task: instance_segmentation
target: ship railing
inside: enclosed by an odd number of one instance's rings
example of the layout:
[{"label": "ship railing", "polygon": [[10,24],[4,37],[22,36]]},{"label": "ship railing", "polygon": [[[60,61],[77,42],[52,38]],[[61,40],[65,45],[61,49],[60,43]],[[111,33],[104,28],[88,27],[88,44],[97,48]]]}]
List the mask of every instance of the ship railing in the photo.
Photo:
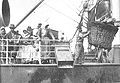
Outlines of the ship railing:
[{"label": "ship railing", "polygon": [[[59,47],[64,46],[62,47],[66,46],[68,47],[69,45],[67,41],[54,40],[46,39],[18,39],[20,40],[16,39],[1,39],[0,42],[0,64],[57,64],[56,53],[55,48],[61,46]],[[63,45],[62,43],[63,41]]]}]

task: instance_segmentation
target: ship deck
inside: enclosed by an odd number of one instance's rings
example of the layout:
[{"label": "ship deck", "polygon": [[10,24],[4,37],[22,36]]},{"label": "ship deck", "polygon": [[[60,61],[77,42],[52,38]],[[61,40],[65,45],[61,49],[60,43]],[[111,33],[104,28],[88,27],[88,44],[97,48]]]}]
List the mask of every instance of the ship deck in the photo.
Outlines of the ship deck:
[{"label": "ship deck", "polygon": [[[55,64],[1,64],[0,66],[3,67],[57,67],[59,65]],[[74,67],[80,66],[87,67],[91,67],[104,66],[120,66],[120,63],[84,63],[82,64],[75,64]]]}]

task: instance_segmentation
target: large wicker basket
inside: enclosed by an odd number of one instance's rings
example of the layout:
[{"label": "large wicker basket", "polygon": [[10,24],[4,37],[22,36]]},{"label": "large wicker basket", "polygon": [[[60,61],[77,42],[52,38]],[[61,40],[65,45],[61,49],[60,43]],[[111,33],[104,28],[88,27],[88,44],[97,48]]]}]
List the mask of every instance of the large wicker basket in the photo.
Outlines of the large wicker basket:
[{"label": "large wicker basket", "polygon": [[89,27],[88,28],[91,32],[88,37],[88,40],[89,44],[96,46],[97,46],[107,49],[111,49],[113,38],[114,40],[114,37],[118,30],[118,27],[114,26],[110,24],[103,23],[99,22],[91,22],[90,24],[89,22]]}]

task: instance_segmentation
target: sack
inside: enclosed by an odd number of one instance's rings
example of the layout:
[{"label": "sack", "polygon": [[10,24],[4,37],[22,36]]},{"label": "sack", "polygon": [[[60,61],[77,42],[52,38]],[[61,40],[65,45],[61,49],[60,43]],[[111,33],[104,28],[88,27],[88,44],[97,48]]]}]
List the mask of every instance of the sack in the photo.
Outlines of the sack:
[{"label": "sack", "polygon": [[88,37],[88,40],[89,44],[96,46],[97,46],[107,49],[111,49],[113,38],[114,40],[114,37],[118,30],[118,27],[115,26],[110,24],[98,22],[91,22],[90,24],[89,22],[89,27],[88,28],[91,32]]}]

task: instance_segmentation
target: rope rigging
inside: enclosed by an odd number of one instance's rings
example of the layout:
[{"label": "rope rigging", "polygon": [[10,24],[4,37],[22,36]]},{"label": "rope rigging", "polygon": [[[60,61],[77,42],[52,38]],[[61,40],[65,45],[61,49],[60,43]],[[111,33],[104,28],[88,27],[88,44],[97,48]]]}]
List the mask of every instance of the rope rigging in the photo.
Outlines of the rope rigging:
[{"label": "rope rigging", "polygon": [[[79,26],[79,25],[84,27],[87,28],[86,26],[82,25],[81,24],[84,19],[86,21],[83,23],[88,24],[85,22],[87,22],[92,18],[88,19],[85,15],[85,19],[84,16],[85,9],[83,8],[78,15],[81,16],[81,19],[78,26]],[[102,2],[104,1],[102,0],[98,0],[95,5],[92,9],[94,9]],[[69,41],[70,43],[72,41],[76,34],[78,30],[78,28],[77,28],[73,36]],[[84,8],[84,5],[88,6],[88,2],[86,5],[84,2],[83,6]],[[90,0],[87,1],[89,2]],[[83,15],[80,15],[81,14]],[[95,16],[94,15],[94,17],[95,17]]]},{"label": "rope rigging", "polygon": [[[83,21],[83,17],[85,10],[84,9],[79,12],[82,13],[80,21],[78,25],[79,26],[83,26],[82,21]],[[77,28],[73,36],[69,41],[71,43],[77,32],[79,28],[77,26]]]},{"label": "rope rigging", "polygon": [[49,5],[45,3],[45,5],[52,9],[58,13],[64,16],[77,23],[80,23],[78,22],[69,16],[58,10]]},{"label": "rope rigging", "polygon": [[[74,6],[70,5],[69,4],[64,1],[65,5],[74,12],[78,15],[80,13],[78,13],[79,12],[81,11],[76,8],[74,7],[76,6],[72,5]],[[79,11],[77,13],[77,11],[74,10],[77,9]],[[69,3],[71,4],[73,2]]]}]

